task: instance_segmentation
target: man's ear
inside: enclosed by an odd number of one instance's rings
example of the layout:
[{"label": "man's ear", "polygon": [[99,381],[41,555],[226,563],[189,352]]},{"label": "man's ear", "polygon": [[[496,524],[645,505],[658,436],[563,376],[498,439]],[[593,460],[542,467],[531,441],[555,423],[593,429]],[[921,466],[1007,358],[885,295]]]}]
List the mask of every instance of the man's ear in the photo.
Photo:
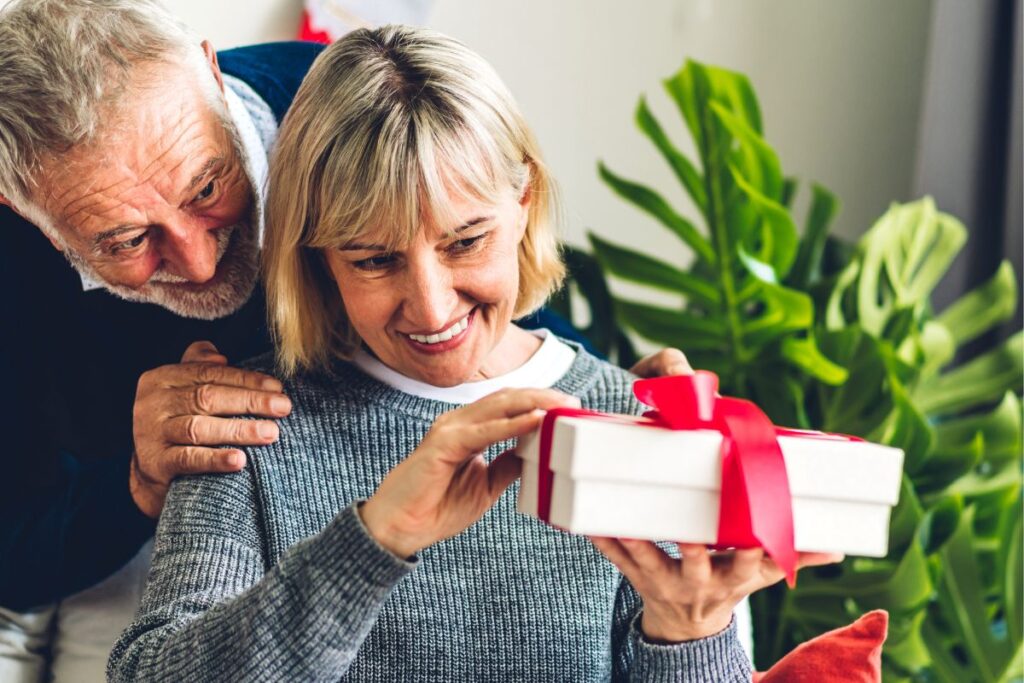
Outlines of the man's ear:
[{"label": "man's ear", "polygon": [[[17,207],[4,195],[0,194],[0,204],[9,207],[12,211],[20,216],[28,222],[33,223],[30,219],[17,209]],[[36,226],[48,239],[56,250],[63,252],[63,246],[47,231],[41,229],[37,224]]]},{"label": "man's ear", "polygon": [[224,92],[224,86],[221,72],[219,68],[216,52],[208,40],[203,40],[201,44],[203,50],[208,63],[222,93]]}]

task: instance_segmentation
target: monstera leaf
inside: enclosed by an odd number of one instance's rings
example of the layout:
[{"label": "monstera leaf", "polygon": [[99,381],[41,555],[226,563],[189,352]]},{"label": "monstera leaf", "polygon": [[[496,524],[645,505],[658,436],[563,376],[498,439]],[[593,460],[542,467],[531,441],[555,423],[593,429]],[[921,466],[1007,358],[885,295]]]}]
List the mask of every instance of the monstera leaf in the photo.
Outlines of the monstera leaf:
[{"label": "monstera leaf", "polygon": [[[641,336],[663,345],[684,345],[692,361],[719,374],[724,391],[766,399],[761,404],[774,406],[772,417],[796,421],[796,426],[807,426],[801,412],[803,376],[838,385],[846,379],[846,370],[821,351],[812,331],[816,305],[805,287],[817,280],[828,224],[836,210],[836,199],[822,187],[816,187],[803,241],[787,206],[793,188],[783,174],[777,155],[763,138],[759,106],[751,85],[743,75],[691,62],[663,84],[682,115],[700,156],[692,162],[669,138],[642,98],[636,110],[636,124],[665,160],[702,214],[696,221],[683,216],[657,192],[599,165],[600,176],[615,193],[665,226],[693,252],[694,263],[686,269],[590,234],[590,240],[595,256],[608,274],[680,297],[683,303],[678,309],[615,297],[614,311],[618,321]],[[779,385],[787,387],[781,400],[775,396]]]},{"label": "monstera leaf", "polygon": [[992,278],[936,316],[928,298],[966,240],[966,229],[954,218],[938,211],[928,198],[913,203],[893,206],[863,237],[853,258],[838,277],[817,330],[824,349],[850,372],[848,380],[839,386],[819,385],[811,412],[820,416],[822,428],[855,434],[904,449],[906,481],[893,523],[889,557],[882,561],[850,560],[787,593],[778,590],[754,600],[761,609],[778,616],[772,642],[763,640],[759,657],[772,661],[801,640],[819,632],[817,622],[806,618],[808,599],[827,613],[844,608],[854,614],[881,606],[891,612],[891,633],[882,657],[887,680],[1010,681],[1019,669],[1021,653],[1020,551],[1021,431],[1022,338],[1020,332],[989,352],[947,371],[959,348],[1009,318],[1016,309],[1016,289],[1011,267],[1004,263]]},{"label": "monstera leaf", "polygon": [[[1022,391],[1024,344],[1021,332],[976,357],[953,364],[965,345],[1007,321],[1017,308],[1013,269],[1005,262],[989,280],[936,315],[929,297],[968,237],[963,225],[928,199],[892,206],[853,248],[828,235],[839,201],[823,187],[813,185],[809,212],[800,233],[789,209],[796,183],[783,175],[778,157],[764,139],[759,104],[749,81],[743,75],[690,61],[664,84],[694,141],[698,157],[691,161],[669,138],[643,99],[636,108],[636,123],[691,198],[700,216],[685,217],[651,188],[599,166],[600,176],[615,193],[675,234],[693,253],[689,264],[672,263],[590,234],[595,260],[577,251],[573,258],[587,262],[586,275],[575,284],[590,304],[590,326],[610,350],[621,326],[658,343],[684,349],[695,366],[718,372],[724,393],[754,399],[777,423],[851,434],[903,448],[907,456],[900,502],[893,512],[887,558],[850,558],[841,564],[804,571],[794,591],[780,585],[753,595],[756,667],[766,669],[801,641],[848,623],[870,608],[890,611],[890,634],[882,654],[885,681],[1006,682],[1024,680],[1022,637]],[[680,306],[664,306],[612,296],[603,274],[680,297]],[[572,313],[564,295],[560,307]]]}]

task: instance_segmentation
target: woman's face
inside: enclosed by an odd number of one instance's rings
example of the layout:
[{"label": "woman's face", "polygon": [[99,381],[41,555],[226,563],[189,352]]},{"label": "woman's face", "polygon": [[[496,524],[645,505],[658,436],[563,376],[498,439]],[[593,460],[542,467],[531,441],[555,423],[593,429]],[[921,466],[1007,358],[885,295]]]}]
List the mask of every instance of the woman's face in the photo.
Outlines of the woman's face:
[{"label": "woman's face", "polygon": [[380,361],[405,376],[437,386],[451,386],[508,372],[520,362],[511,351],[512,341],[505,342],[516,302],[519,282],[518,248],[527,224],[529,192],[520,197],[511,189],[500,203],[492,204],[451,196],[452,213],[460,219],[453,225],[423,225],[411,245],[391,253],[371,233],[341,248],[323,252],[352,326]]}]

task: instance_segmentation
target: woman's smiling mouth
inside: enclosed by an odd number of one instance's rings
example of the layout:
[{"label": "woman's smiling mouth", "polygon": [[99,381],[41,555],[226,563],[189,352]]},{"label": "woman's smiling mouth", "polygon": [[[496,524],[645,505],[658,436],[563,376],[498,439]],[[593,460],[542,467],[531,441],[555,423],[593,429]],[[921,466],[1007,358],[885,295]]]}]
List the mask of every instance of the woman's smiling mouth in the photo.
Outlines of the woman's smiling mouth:
[{"label": "woman's smiling mouth", "polygon": [[438,352],[453,348],[461,343],[465,338],[473,319],[476,307],[465,316],[440,332],[427,335],[399,333],[409,341],[411,346],[419,351]]}]

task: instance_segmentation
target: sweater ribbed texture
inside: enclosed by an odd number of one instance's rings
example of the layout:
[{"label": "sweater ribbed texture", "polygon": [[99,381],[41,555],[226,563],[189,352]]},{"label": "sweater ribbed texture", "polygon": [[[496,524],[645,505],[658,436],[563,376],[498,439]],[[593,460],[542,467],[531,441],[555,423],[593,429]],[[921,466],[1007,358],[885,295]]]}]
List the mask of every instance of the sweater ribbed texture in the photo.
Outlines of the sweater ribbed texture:
[{"label": "sweater ribbed texture", "polygon": [[[107,675],[111,681],[636,681],[750,682],[751,667],[737,639],[735,623],[717,636],[678,645],[647,644],[636,627],[641,600],[619,573],[585,538],[564,533],[515,511],[518,482],[474,525],[456,537],[433,545],[408,562],[394,556],[370,537],[357,514],[357,502],[370,496],[387,473],[418,446],[436,417],[457,406],[402,393],[340,362],[331,375],[295,377],[284,386],[293,403],[292,415],[280,421],[280,438],[275,444],[247,449],[249,464],[241,473],[180,478],[173,484],[158,528],[151,572],[137,620],[126,630],[112,652]],[[555,388],[580,398],[585,408],[635,414],[641,409],[631,394],[632,376],[579,350],[575,362]],[[255,369],[273,371],[270,357],[249,364]],[[486,455],[489,460],[513,444],[493,446]]]}]

